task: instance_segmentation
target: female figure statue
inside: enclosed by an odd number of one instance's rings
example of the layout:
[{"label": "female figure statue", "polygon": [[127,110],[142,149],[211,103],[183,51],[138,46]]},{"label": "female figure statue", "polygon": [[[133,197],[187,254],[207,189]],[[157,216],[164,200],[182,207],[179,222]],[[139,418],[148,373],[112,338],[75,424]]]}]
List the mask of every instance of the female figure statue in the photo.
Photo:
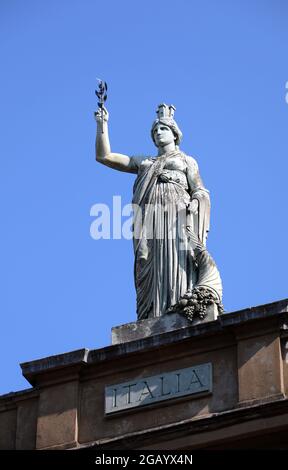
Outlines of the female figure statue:
[{"label": "female figure statue", "polygon": [[137,296],[137,310],[138,320],[158,316],[175,311],[182,312],[191,320],[196,316],[204,318],[207,306],[214,304],[221,314],[222,285],[219,273],[213,260],[206,249],[206,240],[209,229],[210,213],[210,202],[209,193],[203,185],[196,160],[182,152],[179,148],[182,134],[174,119],[174,106],[160,104],[157,111],[157,119],[153,122],[151,132],[152,139],[158,150],[158,156],[136,157],[111,152],[108,133],[108,113],[105,107],[95,113],[97,124],[96,149],[96,161],[117,170],[137,174],[133,190],[134,218],[134,244],[135,262],[134,273]]}]

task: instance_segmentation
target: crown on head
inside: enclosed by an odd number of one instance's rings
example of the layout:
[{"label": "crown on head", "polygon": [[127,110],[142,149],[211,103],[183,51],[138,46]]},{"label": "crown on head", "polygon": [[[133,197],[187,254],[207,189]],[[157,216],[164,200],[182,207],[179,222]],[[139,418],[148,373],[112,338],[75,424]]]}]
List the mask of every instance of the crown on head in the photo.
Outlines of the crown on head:
[{"label": "crown on head", "polygon": [[176,109],[174,105],[171,105],[169,106],[164,103],[163,103],[159,105],[157,111],[156,111],[158,118],[159,119],[164,118],[168,118],[173,119],[174,117],[174,113]]}]

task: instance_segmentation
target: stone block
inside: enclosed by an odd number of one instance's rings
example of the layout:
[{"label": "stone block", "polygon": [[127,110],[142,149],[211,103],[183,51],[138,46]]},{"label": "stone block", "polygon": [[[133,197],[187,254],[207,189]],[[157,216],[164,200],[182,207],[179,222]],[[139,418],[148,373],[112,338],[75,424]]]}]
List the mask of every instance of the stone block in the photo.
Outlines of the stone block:
[{"label": "stone block", "polygon": [[146,319],[118,326],[112,328],[112,344],[119,344],[144,338],[154,335],[157,335],[175,330],[206,323],[217,320],[218,310],[216,305],[211,305],[207,310],[207,316],[202,320],[197,318],[191,322],[184,315],[177,313],[166,314],[160,317]]}]

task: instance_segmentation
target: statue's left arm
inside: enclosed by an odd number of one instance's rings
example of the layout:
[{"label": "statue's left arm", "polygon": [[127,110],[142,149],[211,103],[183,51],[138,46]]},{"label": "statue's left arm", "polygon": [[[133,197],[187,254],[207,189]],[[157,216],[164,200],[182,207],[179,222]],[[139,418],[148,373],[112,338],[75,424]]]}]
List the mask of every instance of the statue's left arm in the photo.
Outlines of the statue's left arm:
[{"label": "statue's left arm", "polygon": [[191,200],[188,210],[188,219],[187,223],[192,225],[193,231],[198,237],[201,242],[205,245],[210,225],[210,200],[209,191],[205,188],[200,175],[198,165],[195,159],[189,156],[186,156],[187,168],[187,178]]}]

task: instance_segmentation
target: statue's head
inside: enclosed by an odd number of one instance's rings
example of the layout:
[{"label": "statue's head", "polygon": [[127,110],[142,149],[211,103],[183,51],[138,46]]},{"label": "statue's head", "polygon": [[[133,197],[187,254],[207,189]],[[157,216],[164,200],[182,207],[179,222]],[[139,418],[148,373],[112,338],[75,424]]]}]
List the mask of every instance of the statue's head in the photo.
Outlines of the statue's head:
[{"label": "statue's head", "polygon": [[168,127],[172,132],[174,137],[175,145],[178,146],[182,138],[182,133],[179,128],[174,118],[174,111],[177,109],[172,105],[168,106],[165,104],[160,104],[156,112],[159,117],[153,122],[151,130],[151,136],[153,141],[156,146],[158,146],[155,140],[155,130],[161,123],[163,127]]}]

